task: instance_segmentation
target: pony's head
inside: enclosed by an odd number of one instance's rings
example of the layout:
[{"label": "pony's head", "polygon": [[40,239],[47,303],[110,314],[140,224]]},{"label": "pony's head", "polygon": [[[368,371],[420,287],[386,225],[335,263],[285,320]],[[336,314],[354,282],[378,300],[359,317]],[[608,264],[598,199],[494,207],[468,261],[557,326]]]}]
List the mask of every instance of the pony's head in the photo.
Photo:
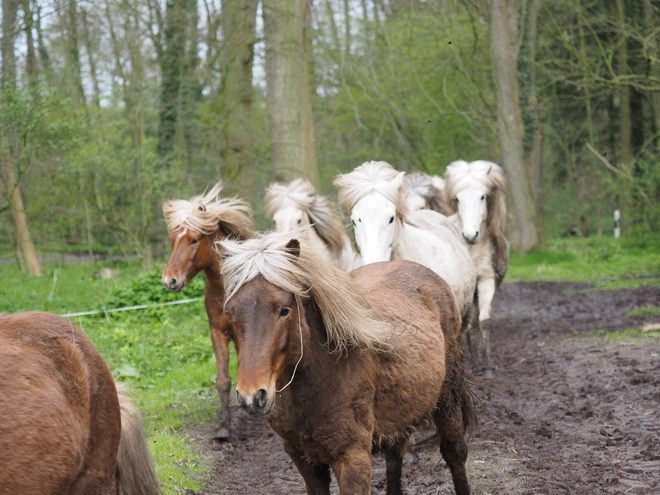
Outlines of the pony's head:
[{"label": "pony's head", "polygon": [[[296,238],[302,232],[298,230],[291,233],[273,233],[240,243],[226,240],[218,242],[217,247],[223,261],[221,271],[225,288],[225,309],[232,319],[232,335],[238,354],[238,362],[236,391],[239,404],[251,414],[264,415],[271,411],[275,403],[276,391],[283,388],[295,375],[298,365],[306,366],[310,345],[310,325],[317,325],[319,333],[324,330],[325,343],[331,349],[340,352],[356,346],[373,349],[383,349],[391,331],[389,325],[375,318],[363,294],[349,275],[336,268],[327,260],[302,246]],[[312,307],[318,308],[320,318],[306,318],[305,310]]]},{"label": "pony's head", "polygon": [[350,215],[357,245],[361,255],[363,264],[391,260],[397,229],[400,228],[408,210],[402,189],[405,173],[397,171],[384,161],[363,163],[350,173],[341,175],[335,179],[334,184],[339,188],[339,201],[347,215]]},{"label": "pony's head", "polygon": [[447,195],[453,201],[461,223],[462,236],[470,244],[478,244],[486,234],[485,230],[492,227],[490,219],[500,218],[502,209],[505,216],[504,190],[506,186],[506,181],[501,167],[496,164],[486,161],[477,161],[470,163],[460,160],[452,163],[448,166],[445,175]]},{"label": "pony's head", "polygon": [[[340,217],[326,197],[318,195],[314,186],[308,180],[297,178],[288,185],[277,183],[271,184],[267,190],[266,197],[266,207],[268,214],[272,217],[278,232],[290,232],[296,229],[313,226],[314,231],[322,241],[334,252],[340,252],[345,248],[347,240]],[[305,230],[302,235],[306,235],[309,230]]]},{"label": "pony's head", "polygon": [[417,172],[405,176],[404,181],[406,202],[409,210],[414,211],[422,209],[430,209],[442,213],[446,213],[446,202],[444,196],[444,180],[436,176],[433,177]]},{"label": "pony's head", "polygon": [[222,189],[222,183],[218,182],[208,193],[193,197],[190,201],[184,200],[167,201],[162,207],[171,242],[172,252],[161,280],[167,289],[179,292],[197,273],[218,260],[214,250],[214,242],[225,237],[247,238],[252,235],[252,209],[244,202],[235,198],[229,199],[219,199],[218,195]]}]

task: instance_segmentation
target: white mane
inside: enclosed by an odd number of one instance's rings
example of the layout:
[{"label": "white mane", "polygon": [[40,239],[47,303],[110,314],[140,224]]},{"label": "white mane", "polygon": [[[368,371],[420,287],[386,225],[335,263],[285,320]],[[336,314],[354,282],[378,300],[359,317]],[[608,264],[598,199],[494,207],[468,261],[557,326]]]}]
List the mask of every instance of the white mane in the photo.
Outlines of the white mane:
[{"label": "white mane", "polygon": [[348,174],[341,174],[335,179],[334,184],[339,190],[339,201],[346,214],[350,213],[357,202],[367,195],[373,192],[377,192],[396,205],[397,217],[404,218],[409,211],[404,196],[401,192],[401,188],[393,183],[394,179],[402,173],[397,171],[384,161],[373,161],[364,163]]},{"label": "white mane", "polygon": [[494,163],[482,160],[469,163],[462,160],[458,160],[451,163],[447,168],[445,174],[445,180],[447,195],[451,200],[455,199],[456,195],[463,190],[469,188],[474,188],[485,193],[491,192],[495,189],[503,190],[506,186],[506,180],[502,168],[498,165]]},{"label": "white mane", "polygon": [[301,245],[299,256],[285,248],[290,240],[303,235],[301,230],[284,233],[276,232],[260,236],[241,243],[227,240],[217,242],[217,249],[224,261],[221,268],[225,290],[225,303],[233,297],[241,286],[259,276],[279,288],[300,297],[312,297],[320,310],[328,337],[340,352],[350,347],[357,346],[365,348],[383,350],[389,347],[386,342],[392,333],[392,328],[385,322],[376,319],[368,302],[359,288],[349,275],[335,267],[325,258],[317,255]]},{"label": "white mane", "polygon": [[245,202],[236,198],[221,199],[218,197],[223,187],[222,182],[217,182],[209,192],[186,200],[171,200],[164,203],[163,208],[163,213],[170,233],[184,227],[190,228],[207,235],[213,234],[220,228],[224,228],[241,239],[251,237],[253,229],[252,211],[249,205]]},{"label": "white mane", "polygon": [[326,197],[318,195],[316,190],[310,182],[299,177],[287,185],[276,183],[271,184],[267,190],[266,199],[267,214],[272,217],[281,209],[292,206],[306,213],[319,236],[335,254],[339,255],[348,244],[348,239],[344,231],[340,217],[334,210],[331,203]]}]

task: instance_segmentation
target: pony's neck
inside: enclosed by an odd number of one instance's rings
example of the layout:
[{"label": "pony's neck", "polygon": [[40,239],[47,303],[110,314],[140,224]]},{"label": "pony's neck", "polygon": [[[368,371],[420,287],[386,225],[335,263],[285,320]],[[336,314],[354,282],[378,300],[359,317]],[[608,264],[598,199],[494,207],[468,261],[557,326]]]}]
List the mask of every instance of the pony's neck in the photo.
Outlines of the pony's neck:
[{"label": "pony's neck", "polygon": [[221,264],[220,256],[216,252],[214,248],[215,241],[223,237],[216,233],[208,236],[208,241],[210,244],[208,251],[207,260],[202,269],[204,272],[207,282],[207,286],[211,285],[215,287],[224,287],[220,270]]}]

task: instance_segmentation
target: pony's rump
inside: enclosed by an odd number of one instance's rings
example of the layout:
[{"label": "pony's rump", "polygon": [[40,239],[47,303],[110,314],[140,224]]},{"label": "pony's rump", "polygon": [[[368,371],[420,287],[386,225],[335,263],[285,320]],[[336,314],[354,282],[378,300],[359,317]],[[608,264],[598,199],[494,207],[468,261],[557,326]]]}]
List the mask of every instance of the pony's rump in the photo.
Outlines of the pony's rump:
[{"label": "pony's rump", "polygon": [[30,312],[0,317],[0,410],[2,414],[0,425],[0,486],[3,493],[27,495],[74,495],[91,493],[151,494],[160,491],[154,475],[148,489],[118,491],[118,478],[123,472],[116,460],[122,436],[122,416],[115,384],[109,369],[101,356],[84,334],[68,320],[48,313]]}]

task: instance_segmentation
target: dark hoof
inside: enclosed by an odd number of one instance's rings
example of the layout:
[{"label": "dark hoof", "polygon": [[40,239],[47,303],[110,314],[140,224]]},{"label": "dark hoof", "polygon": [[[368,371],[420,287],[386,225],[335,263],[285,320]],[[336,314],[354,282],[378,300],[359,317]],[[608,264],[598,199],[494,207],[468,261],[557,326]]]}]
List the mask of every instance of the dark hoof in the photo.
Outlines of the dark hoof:
[{"label": "dark hoof", "polygon": [[229,428],[225,427],[220,427],[216,432],[213,437],[214,440],[218,442],[222,442],[229,441],[230,439],[230,432]]},{"label": "dark hoof", "polygon": [[485,371],[484,378],[490,380],[494,380],[495,378],[495,374],[493,370],[492,369],[488,369]]}]

